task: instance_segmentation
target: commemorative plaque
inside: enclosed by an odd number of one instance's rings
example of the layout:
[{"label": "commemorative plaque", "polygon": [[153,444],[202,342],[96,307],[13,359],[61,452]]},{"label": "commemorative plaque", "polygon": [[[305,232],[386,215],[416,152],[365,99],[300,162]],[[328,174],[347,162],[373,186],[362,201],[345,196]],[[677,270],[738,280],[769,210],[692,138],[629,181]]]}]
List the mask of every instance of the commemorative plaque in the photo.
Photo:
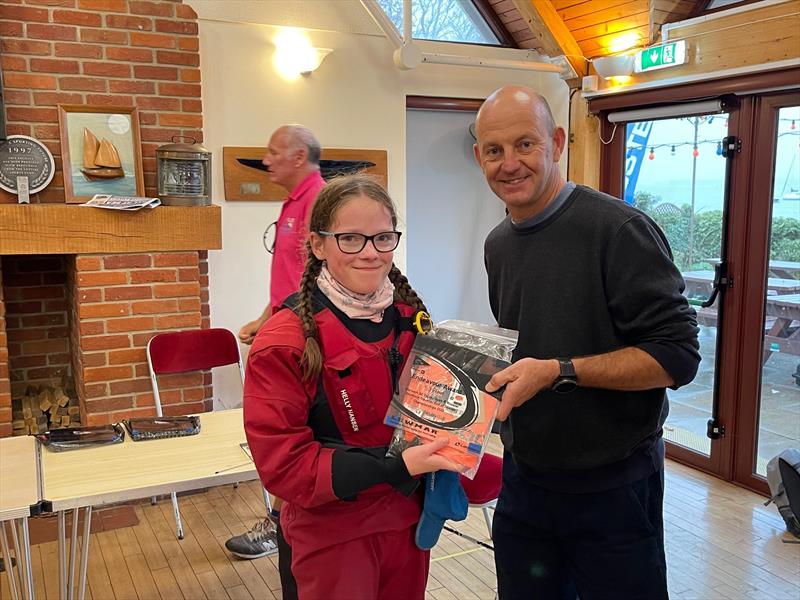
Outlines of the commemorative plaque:
[{"label": "commemorative plaque", "polygon": [[20,135],[11,135],[4,141],[0,141],[0,188],[8,192],[17,194],[20,203],[29,203],[29,194],[36,193],[42,190],[52,181],[55,171],[55,161],[49,149],[39,141],[28,136]]}]

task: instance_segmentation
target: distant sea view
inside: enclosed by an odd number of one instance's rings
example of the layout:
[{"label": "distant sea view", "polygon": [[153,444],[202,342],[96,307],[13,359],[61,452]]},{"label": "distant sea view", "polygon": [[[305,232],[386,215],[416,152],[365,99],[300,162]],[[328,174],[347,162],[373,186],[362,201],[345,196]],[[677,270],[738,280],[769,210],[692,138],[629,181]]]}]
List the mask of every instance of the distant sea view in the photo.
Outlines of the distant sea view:
[{"label": "distant sea view", "polygon": [[[657,183],[658,189],[653,189],[655,185],[646,185],[640,180],[636,191],[645,191],[661,198],[661,202],[668,202],[679,206],[691,203],[691,190],[685,181],[672,183],[662,181]],[[698,181],[696,185],[695,200],[695,212],[702,212],[712,210],[721,210],[723,202],[723,192],[718,181]],[[773,201],[773,217],[786,217],[800,220],[800,197],[794,200],[790,197]]]}]

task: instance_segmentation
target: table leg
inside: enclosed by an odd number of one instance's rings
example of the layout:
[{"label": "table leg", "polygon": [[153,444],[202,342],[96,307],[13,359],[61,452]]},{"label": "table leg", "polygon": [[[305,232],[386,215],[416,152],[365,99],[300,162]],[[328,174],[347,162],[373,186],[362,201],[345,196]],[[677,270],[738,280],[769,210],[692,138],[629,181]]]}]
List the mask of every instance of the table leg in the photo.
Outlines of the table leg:
[{"label": "table leg", "polygon": [[66,589],[66,539],[65,516],[65,511],[58,511],[58,542],[59,564],[59,600],[63,600],[67,598]]},{"label": "table leg", "polygon": [[84,529],[82,539],[79,586],[78,596],[79,600],[84,600],[85,596],[87,571],[88,565],[88,558],[90,543],[90,536],[92,509],[91,505],[84,508]]},{"label": "table leg", "polygon": [[26,579],[22,558],[22,554],[18,536],[16,519],[10,521],[12,549],[16,558],[19,582],[19,592],[21,598],[25,598],[25,590],[24,583]]},{"label": "table leg", "polygon": [[76,507],[73,511],[72,527],[71,536],[70,553],[68,567],[68,581],[67,600],[73,600],[74,596],[74,587],[75,569],[77,546],[77,537],[78,523],[79,509]]},{"label": "table leg", "polygon": [[[17,585],[9,547],[5,524],[5,522],[0,522],[0,545],[2,549],[6,571],[8,575],[12,600],[19,600]],[[17,563],[19,563],[19,558],[17,555]]]},{"label": "table leg", "polygon": [[[32,575],[30,561],[30,548],[27,527],[27,518],[19,519],[20,523],[15,520],[11,522],[13,544],[15,555],[17,559],[18,572],[20,583],[20,594],[29,600],[33,600],[33,592]],[[18,534],[17,527],[23,528],[24,521],[24,530]],[[20,538],[22,539],[23,545],[20,544]]]},{"label": "table leg", "polygon": [[35,593],[33,581],[31,562],[31,549],[28,522],[28,518],[26,517],[20,519],[21,522],[23,551],[26,570],[27,582],[27,596],[29,600],[35,600]]}]

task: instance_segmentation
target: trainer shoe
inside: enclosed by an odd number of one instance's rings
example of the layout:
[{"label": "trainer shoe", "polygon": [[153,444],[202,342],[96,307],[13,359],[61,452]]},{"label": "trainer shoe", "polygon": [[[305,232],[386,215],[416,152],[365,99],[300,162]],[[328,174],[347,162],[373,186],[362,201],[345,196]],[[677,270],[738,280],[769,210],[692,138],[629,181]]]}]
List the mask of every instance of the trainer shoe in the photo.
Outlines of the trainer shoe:
[{"label": "trainer shoe", "polygon": [[228,539],[225,543],[226,548],[233,554],[238,557],[246,559],[253,559],[271,555],[278,552],[276,528],[275,524],[268,518],[255,524],[252,529],[245,533]]}]

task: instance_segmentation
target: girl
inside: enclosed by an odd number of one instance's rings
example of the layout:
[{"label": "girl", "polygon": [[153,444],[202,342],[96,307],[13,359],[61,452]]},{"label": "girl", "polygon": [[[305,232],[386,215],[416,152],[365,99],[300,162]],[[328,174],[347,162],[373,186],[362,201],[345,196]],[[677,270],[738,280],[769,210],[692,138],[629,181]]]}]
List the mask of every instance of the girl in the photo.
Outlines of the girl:
[{"label": "girl", "polygon": [[400,238],[394,205],[381,186],[365,175],[337,178],[320,191],[311,215],[308,257],[299,289],[258,333],[249,356],[245,384],[244,417],[248,441],[264,487],[287,502],[281,513],[281,530],[291,547],[291,569],[296,581],[299,600],[424,599],[430,553],[417,549],[413,534],[421,512],[422,495],[416,488],[415,476],[440,469],[459,470],[459,466],[434,453],[446,445],[446,439],[407,449],[398,457],[385,457],[393,430],[382,422],[413,341],[412,317],[425,306],[392,260]]}]

